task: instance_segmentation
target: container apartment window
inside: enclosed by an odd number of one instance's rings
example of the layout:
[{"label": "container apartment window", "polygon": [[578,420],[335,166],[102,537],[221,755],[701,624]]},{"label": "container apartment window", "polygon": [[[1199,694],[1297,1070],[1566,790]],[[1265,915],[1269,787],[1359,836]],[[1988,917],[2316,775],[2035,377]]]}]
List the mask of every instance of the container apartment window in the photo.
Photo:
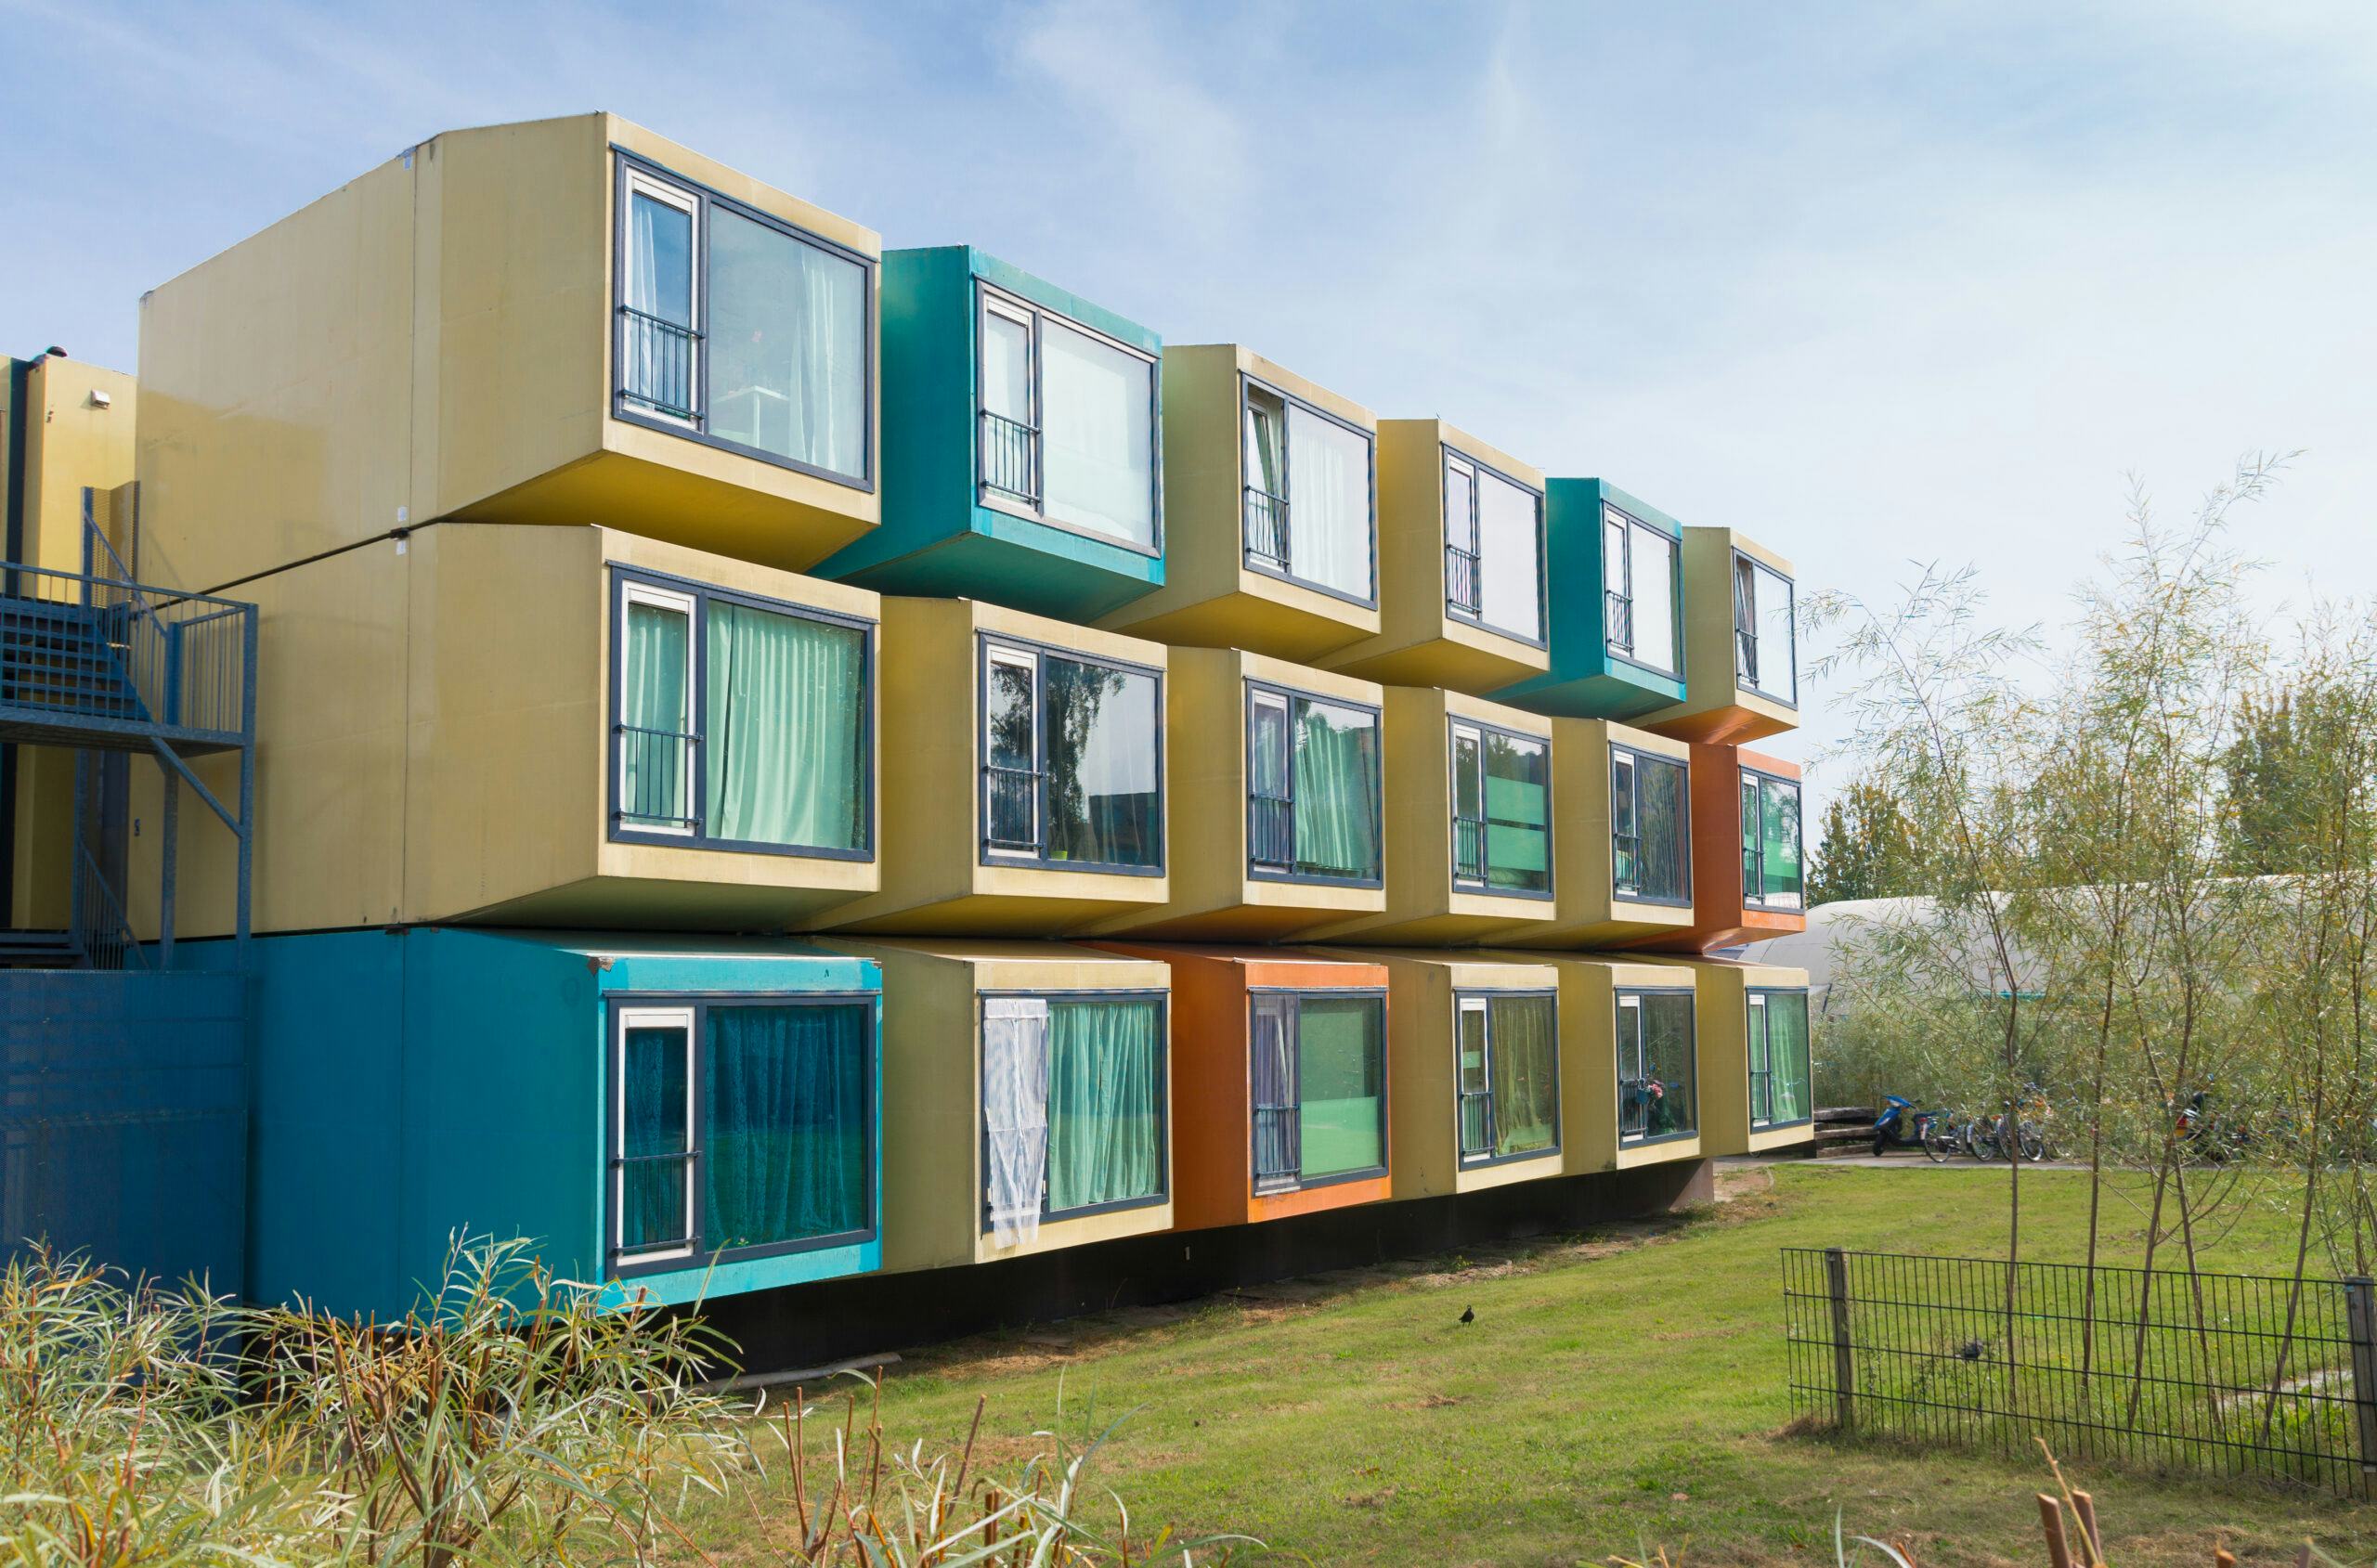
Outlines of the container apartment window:
[{"label": "container apartment window", "polygon": [[1373,552],[1374,495],[1371,439],[1369,434],[1276,391],[1242,378],[1244,553],[1247,565],[1366,604],[1374,603]]},{"label": "container apartment window", "polygon": [[1552,894],[1549,741],[1457,719],[1450,728],[1453,878],[1457,890],[1550,898]]},{"label": "container apartment window", "polygon": [[1165,1004],[1160,995],[986,996],[982,1000],[982,1086],[986,1228],[1001,1247],[1033,1240],[1043,1219],[1161,1201],[1165,1192]]},{"label": "container apartment window", "polygon": [[624,160],[620,162],[615,402],[618,412],[796,469],[856,485],[870,485],[874,268],[869,259],[694,185]]},{"label": "container apartment window", "polygon": [[1740,772],[1744,906],[1789,912],[1803,906],[1801,800],[1799,784],[1746,769]]},{"label": "container apartment window", "polygon": [[1794,587],[1791,579],[1744,554],[1734,554],[1734,621],[1737,655],[1737,685],[1779,703],[1796,706],[1796,659]]},{"label": "container apartment window", "polygon": [[861,1239],[873,1233],[872,1089],[877,1012],[869,998],[752,1003],[707,1000],[616,1008],[611,1065],[610,1259],[614,1274],[786,1252]]},{"label": "container apartment window", "polygon": [[1248,687],[1249,875],[1377,886],[1382,878],[1380,720],[1378,710],[1273,688]]},{"label": "container apartment window", "polygon": [[1162,689],[1158,672],[1099,662],[1024,644],[985,641],[983,660],[981,816],[985,860],[1149,875],[1163,868]]},{"label": "container apartment window", "polygon": [[1680,590],[1677,542],[1672,536],[1612,506],[1604,506],[1604,569],[1606,642],[1610,653],[1654,671],[1672,677],[1682,670],[1677,604]]},{"label": "container apartment window", "polygon": [[1385,1169],[1385,1001],[1383,993],[1310,993],[1259,991],[1251,997],[1250,1030],[1253,1181],[1256,1193],[1273,1193]]},{"label": "container apartment window", "polygon": [[1630,1144],[1690,1135],[1696,1131],[1695,1002],[1689,991],[1622,991],[1617,993],[1616,1040],[1620,1143]]},{"label": "container apartment window", "polygon": [[1614,895],[1633,901],[1682,904],[1690,902],[1689,874],[1688,771],[1685,762],[1614,745],[1611,748],[1612,769],[1611,801]]},{"label": "container apartment window", "polygon": [[1558,1148],[1558,1074],[1555,997],[1548,993],[1461,993],[1456,996],[1460,1151],[1462,1163],[1474,1164],[1541,1154]]},{"label": "container apartment window", "polygon": [[871,626],[775,602],[746,599],[695,585],[621,576],[617,590],[613,837],[848,858],[871,854]]},{"label": "container apartment window", "polygon": [[1786,1126],[1809,1121],[1812,1115],[1809,998],[1805,991],[1753,991],[1747,993],[1747,1042],[1751,1124],[1755,1128]]},{"label": "container apartment window", "polygon": [[1533,643],[1541,643],[1541,495],[1447,448],[1444,452],[1446,596],[1448,612],[1490,629]]},{"label": "container apartment window", "polygon": [[981,287],[978,308],[979,485],[986,504],[1107,539],[1146,554],[1158,551],[1155,448],[1157,380],[1155,358],[1011,295]]}]

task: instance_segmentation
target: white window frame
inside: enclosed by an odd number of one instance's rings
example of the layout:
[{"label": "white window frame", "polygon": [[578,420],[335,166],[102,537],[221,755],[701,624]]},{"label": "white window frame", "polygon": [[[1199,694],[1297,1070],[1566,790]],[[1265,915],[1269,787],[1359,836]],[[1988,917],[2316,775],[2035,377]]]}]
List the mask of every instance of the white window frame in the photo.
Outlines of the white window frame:
[{"label": "white window frame", "polygon": [[1478,725],[1456,719],[1450,726],[1448,754],[1448,813],[1452,840],[1448,847],[1450,872],[1455,889],[1490,888],[1489,875],[1469,877],[1461,871],[1458,851],[1458,823],[1463,820],[1460,811],[1460,757],[1462,741],[1472,744],[1476,760],[1477,802],[1480,815],[1474,819],[1478,824],[1480,863],[1490,874],[1490,862],[1487,859],[1485,840],[1492,821],[1487,804],[1487,767],[1484,744],[1485,730]]},{"label": "white window frame", "polygon": [[[1756,1130],[1773,1123],[1773,1062],[1766,994],[1751,990],[1746,996],[1747,1083],[1751,1127]],[[1758,1104],[1758,1091],[1761,1071],[1761,1056],[1767,1094],[1766,1115],[1760,1116]]]},{"label": "white window frame", "polygon": [[[1003,664],[1025,671],[1030,682],[1030,708],[1032,723],[1030,761],[1034,777],[1031,798],[1033,849],[1023,849],[990,844],[989,821],[983,823],[982,837],[985,853],[996,859],[1037,863],[1046,851],[1046,830],[1042,816],[1043,796],[1046,781],[1042,774],[1042,733],[1044,723],[1041,654],[1035,649],[993,641],[985,643],[988,661],[993,666]],[[987,672],[979,721],[987,732],[989,693]],[[989,737],[985,732],[982,748],[985,758],[989,752]],[[988,797],[985,793],[983,809],[987,819]]]},{"label": "white window frame", "polygon": [[[622,379],[615,373],[614,402],[627,404],[637,415],[697,432],[705,430],[707,414],[706,339],[703,333],[703,292],[707,263],[707,228],[702,211],[702,198],[697,192],[660,178],[637,165],[621,163],[626,184],[624,209],[631,214],[635,196],[643,195],[684,212],[690,220],[688,307],[692,335],[688,346],[687,402],[692,411],[690,417],[680,417],[629,395],[615,385]],[[634,261],[632,247],[624,242],[623,230],[617,303],[624,305],[633,296]],[[622,317],[614,353],[624,356],[626,330]]]},{"label": "white window frame", "polygon": [[[690,1006],[626,1006],[616,1010],[612,1056],[612,1150],[609,1254],[611,1267],[635,1266],[695,1255],[695,1207],[698,1199],[700,1152],[696,1137],[695,1049],[695,1010]],[[625,1043],[631,1029],[677,1029],[684,1043],[684,1243],[673,1248],[638,1251],[630,1255],[623,1245],[626,1124]]]},{"label": "white window frame", "polygon": [[[693,595],[663,589],[632,578],[622,581],[615,652],[620,668],[612,719],[619,777],[624,780],[626,737],[618,729],[625,723],[625,661],[629,606],[640,603],[682,615],[686,623],[684,687],[685,698],[685,732],[689,736],[681,762],[680,797],[698,823],[705,802],[696,797],[707,779],[697,750],[704,742],[695,707],[700,697],[697,677],[700,640],[704,632],[698,603]],[[638,822],[633,831],[694,838],[702,835],[695,823],[671,825]]]},{"label": "white window frame", "polygon": [[[1634,754],[1613,746],[1611,752],[1611,820],[1613,867],[1613,896],[1630,898],[1639,895],[1641,881],[1642,836],[1640,829],[1639,783],[1642,775]],[[1616,875],[1617,839],[1620,836],[1631,838],[1634,845],[1634,875],[1630,885]],[[1618,833],[1617,771],[1622,768],[1628,777],[1624,796],[1628,814],[1627,830],[1622,836]]]},{"label": "white window frame", "polygon": [[[975,486],[979,504],[1033,521],[1041,521],[1045,500],[1041,328],[1038,314],[1031,305],[977,281],[978,308],[975,361],[977,446]],[[1025,335],[1025,422],[1029,430],[1026,476],[1032,499],[1029,502],[989,484],[980,450],[981,416],[987,410],[987,387],[982,353],[984,318],[994,316],[1023,329]]]},{"label": "white window frame", "polygon": [[[1498,1109],[1494,1103],[1493,1074],[1494,1031],[1487,995],[1461,995],[1456,998],[1455,1035],[1456,1078],[1456,1148],[1459,1163],[1465,1165],[1487,1163],[1497,1158],[1492,1144],[1499,1135]],[[1480,1068],[1484,1087],[1473,1093],[1462,1081],[1463,1066],[1460,1059],[1466,1016],[1474,1012],[1480,1019]],[[1462,1140],[1461,1113],[1470,1098],[1483,1097],[1487,1107],[1489,1143],[1483,1151],[1472,1151],[1460,1147]]]}]

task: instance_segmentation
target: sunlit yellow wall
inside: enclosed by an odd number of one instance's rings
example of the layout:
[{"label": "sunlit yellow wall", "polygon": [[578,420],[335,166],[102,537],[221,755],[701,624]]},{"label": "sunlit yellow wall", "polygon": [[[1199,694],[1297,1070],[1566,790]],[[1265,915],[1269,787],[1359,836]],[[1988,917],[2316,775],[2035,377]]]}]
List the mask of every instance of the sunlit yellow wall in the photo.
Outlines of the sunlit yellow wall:
[{"label": "sunlit yellow wall", "polygon": [[1710,1155],[1740,1155],[1808,1143],[1811,1130],[1803,1123],[1768,1131],[1751,1129],[1747,1056],[1747,992],[1753,989],[1804,989],[1809,981],[1803,969],[1715,959],[1658,958],[1644,961],[1693,972],[1699,1043],[1701,1144]]},{"label": "sunlit yellow wall", "polygon": [[1250,680],[1378,707],[1383,690],[1370,683],[1239,651],[1175,647],[1168,655],[1166,773],[1171,899],[1162,906],[1128,912],[1090,927],[1098,935],[1125,934],[1176,940],[1258,940],[1281,939],[1353,915],[1380,913],[1385,908],[1384,889],[1335,887],[1253,877],[1247,875],[1246,689]]},{"label": "sunlit yellow wall", "polygon": [[1370,411],[1302,379],[1239,344],[1166,346],[1163,366],[1165,582],[1163,588],[1102,618],[1099,626],[1173,644],[1244,649],[1283,658],[1308,660],[1380,630],[1380,612],[1245,568],[1243,547],[1244,446],[1240,418],[1240,378],[1250,376],[1374,434],[1378,422]]},{"label": "sunlit yellow wall", "polygon": [[[1452,878],[1449,723],[1456,716],[1502,726],[1526,736],[1551,737],[1552,720],[1455,692],[1391,687],[1385,690],[1384,806],[1385,905],[1383,911],[1321,926],[1309,935],[1315,940],[1363,940],[1423,944],[1460,944],[1492,938],[1507,945],[1531,946],[1534,932],[1552,924],[1557,901],[1455,890]],[[1552,784],[1553,888],[1556,900],[1565,815],[1562,779],[1554,758]]]},{"label": "sunlit yellow wall", "polygon": [[[1563,1098],[1568,1173],[1586,1173],[1700,1158],[1713,1151],[1706,1136],[1707,1097],[1705,1087],[1698,1091],[1701,1136],[1671,1139],[1629,1148],[1619,1147],[1616,1043],[1616,995],[1620,989],[1674,987],[1687,982],[1656,961],[1578,955],[1552,960],[1559,973]],[[1696,1032],[1695,1083],[1705,1083],[1708,1070],[1707,1023],[1695,994]]]},{"label": "sunlit yellow wall", "polygon": [[[1163,1202],[1071,1219],[1044,1221],[1034,1240],[1002,1249],[983,1228],[980,991],[1075,992],[1169,990],[1169,966],[1068,946],[996,940],[858,942],[828,938],[825,948],[880,960],[884,975],[883,1267],[886,1271],[934,1268],[1001,1260],[1171,1228],[1173,1205]],[[1173,1137],[1166,1127],[1165,1192],[1171,1192]],[[1172,1112],[1170,1048],[1167,1039],[1165,1106]]]},{"label": "sunlit yellow wall", "polygon": [[1650,754],[1689,762],[1689,745],[1609,721],[1563,719],[1549,720],[1553,732],[1555,916],[1525,935],[1527,945],[1555,949],[1592,948],[1690,927],[1694,915],[1690,906],[1670,906],[1615,898],[1611,748],[1614,742]]},{"label": "sunlit yellow wall", "polygon": [[142,302],[140,463],[148,507],[145,576],[172,587],[201,588],[435,517],[617,526],[788,568],[815,562],[877,521],[877,495],[610,418],[613,143],[864,254],[880,254],[877,236],[610,115],[597,113],[445,134],[421,144],[151,292]]},{"label": "sunlit yellow wall", "polygon": [[1049,937],[1071,934],[1131,909],[1160,907],[1169,899],[1168,878],[981,863],[981,632],[997,632],[1028,643],[1165,669],[1164,646],[975,601],[886,597],[882,602],[882,788],[878,836],[882,863],[881,891],[810,922],[810,928],[880,934]]},{"label": "sunlit yellow wall", "polygon": [[1548,669],[1548,651],[1457,620],[1447,615],[1442,448],[1448,446],[1542,492],[1544,473],[1436,420],[1383,420],[1378,423],[1381,627],[1378,634],[1312,661],[1324,667],[1391,685],[1441,686],[1472,693],[1489,692]]},{"label": "sunlit yellow wall", "polygon": [[[520,529],[449,522],[315,564],[264,578],[240,591],[261,605],[253,926],[259,933],[449,920],[775,929],[876,887],[871,862],[608,843],[610,562],[864,617],[876,615],[873,593],[599,528]],[[227,933],[234,918],[235,844],[185,790],[177,932],[189,936]],[[155,769],[136,768],[133,892],[136,926],[155,929],[161,791]],[[220,757],[199,763],[197,773],[227,804],[236,800],[236,763]]]},{"label": "sunlit yellow wall", "polygon": [[1737,744],[1795,729],[1799,723],[1799,710],[1739,686],[1734,616],[1734,555],[1737,551],[1796,580],[1796,571],[1789,562],[1729,527],[1685,526],[1682,549],[1686,698],[1681,705],[1650,712],[1639,721],[1646,728],[1684,740]]},{"label": "sunlit yellow wall", "polygon": [[[1457,991],[1549,991],[1559,985],[1558,970],[1550,963],[1490,958],[1464,953],[1383,948],[1320,949],[1321,954],[1383,965],[1389,972],[1388,1083],[1393,1195],[1397,1200],[1471,1191],[1562,1174],[1566,1166],[1563,1150],[1548,1151],[1539,1158],[1463,1168],[1459,1157],[1455,996]],[[1568,1069],[1562,1066],[1564,1095]]]}]

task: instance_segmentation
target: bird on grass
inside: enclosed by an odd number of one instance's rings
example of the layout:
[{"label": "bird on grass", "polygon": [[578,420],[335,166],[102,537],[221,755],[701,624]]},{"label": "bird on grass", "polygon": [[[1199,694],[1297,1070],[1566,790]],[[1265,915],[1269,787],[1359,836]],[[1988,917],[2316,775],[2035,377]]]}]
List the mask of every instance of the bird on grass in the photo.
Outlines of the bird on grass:
[{"label": "bird on grass", "polygon": [[1465,1306],[1464,1310],[1458,1320],[1459,1324],[1462,1326],[1472,1325],[1475,1320],[1475,1315],[1473,1307]]}]

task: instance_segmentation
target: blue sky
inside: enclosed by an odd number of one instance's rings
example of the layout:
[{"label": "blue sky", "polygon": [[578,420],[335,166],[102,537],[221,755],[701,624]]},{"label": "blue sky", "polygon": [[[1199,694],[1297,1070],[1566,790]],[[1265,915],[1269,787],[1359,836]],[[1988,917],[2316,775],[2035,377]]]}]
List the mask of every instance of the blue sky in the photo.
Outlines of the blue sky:
[{"label": "blue sky", "polygon": [[[1811,6],[1007,3],[669,7],[510,4],[111,6],[0,0],[0,54],[13,87],[0,227],[0,343],[134,368],[138,293],[439,129],[606,107],[882,231],[889,245],[971,241],[1184,342],[1238,340],[1388,416],[1439,414],[1555,473],[1604,475],[1687,521],[1737,525],[1795,558],[1802,581],[1886,597],[1915,558],[1977,562],[2009,619],[2057,619],[2070,586],[2115,538],[2132,473],[2180,513],[2246,449],[2306,447],[2282,490],[2243,520],[2242,542],[2269,560],[2268,603],[2377,589],[2377,6],[2132,0]],[[1805,755],[1835,728],[1819,710],[1783,751]]]}]

